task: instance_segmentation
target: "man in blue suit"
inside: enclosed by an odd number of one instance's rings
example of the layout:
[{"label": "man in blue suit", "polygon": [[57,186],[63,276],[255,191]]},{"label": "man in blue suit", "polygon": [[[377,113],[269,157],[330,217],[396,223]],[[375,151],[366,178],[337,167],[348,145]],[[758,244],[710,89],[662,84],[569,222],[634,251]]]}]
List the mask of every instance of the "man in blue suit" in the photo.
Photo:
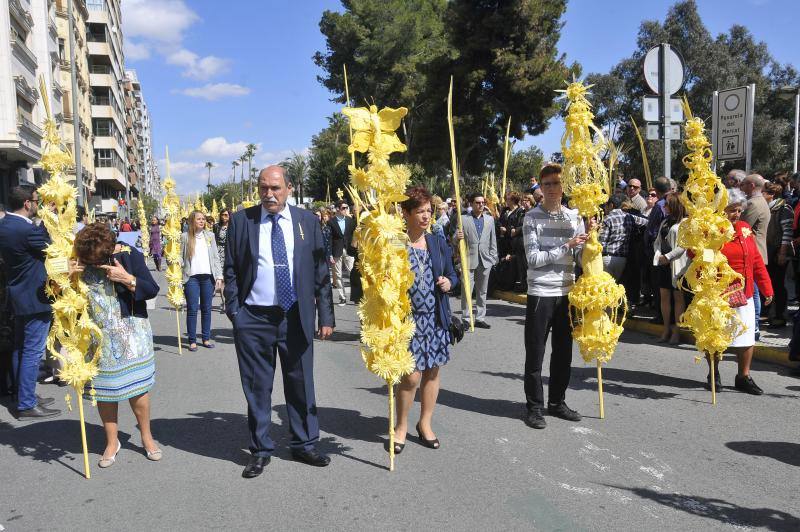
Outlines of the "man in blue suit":
[{"label": "man in blue suit", "polygon": [[235,213],[229,224],[224,267],[226,312],[233,325],[235,344],[243,389],[248,405],[248,423],[251,435],[250,449],[252,456],[241,476],[252,479],[262,473],[274,450],[274,444],[269,435],[271,420],[271,395],[276,364],[276,353],[280,357],[290,430],[293,459],[315,466],[327,466],[331,459],[314,449],[319,436],[313,377],[313,342],[315,330],[323,341],[332,334],[334,325],[331,283],[321,228],[314,213],[285,204],[293,187],[281,166],[270,166],[261,171],[258,184],[261,204]]},{"label": "man in blue suit", "polygon": [[44,264],[44,251],[50,243],[49,236],[43,227],[35,225],[32,221],[38,210],[38,194],[33,187],[24,185],[12,188],[9,197],[9,212],[0,221],[0,246],[8,282],[7,294],[15,319],[14,351],[12,355],[13,370],[17,389],[17,414],[20,419],[46,418],[59,415],[61,410],[45,408],[55,400],[39,398],[36,394],[36,385],[40,362],[45,353],[46,341],[52,318],[51,305],[44,291],[47,275]]}]

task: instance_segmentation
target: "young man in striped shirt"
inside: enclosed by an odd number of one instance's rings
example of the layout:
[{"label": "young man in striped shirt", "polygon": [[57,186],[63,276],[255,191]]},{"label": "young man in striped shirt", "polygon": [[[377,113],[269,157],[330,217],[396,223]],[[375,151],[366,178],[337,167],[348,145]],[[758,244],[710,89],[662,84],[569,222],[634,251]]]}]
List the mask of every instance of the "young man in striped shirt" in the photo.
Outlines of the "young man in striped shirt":
[{"label": "young man in striped shirt", "polygon": [[[572,353],[572,332],[570,324],[568,294],[575,281],[574,273],[577,250],[586,240],[584,224],[576,210],[572,210],[562,205],[561,165],[552,163],[544,166],[540,173],[539,183],[544,195],[543,203],[527,212],[525,217],[523,231],[528,268],[528,288],[525,333],[526,358],[524,383],[527,405],[526,424],[537,429],[545,429],[542,368],[547,339],[551,329],[553,334],[547,409],[549,414],[569,421],[580,421],[581,416],[565,404],[565,393],[570,380]],[[590,229],[595,225],[591,221]]]}]

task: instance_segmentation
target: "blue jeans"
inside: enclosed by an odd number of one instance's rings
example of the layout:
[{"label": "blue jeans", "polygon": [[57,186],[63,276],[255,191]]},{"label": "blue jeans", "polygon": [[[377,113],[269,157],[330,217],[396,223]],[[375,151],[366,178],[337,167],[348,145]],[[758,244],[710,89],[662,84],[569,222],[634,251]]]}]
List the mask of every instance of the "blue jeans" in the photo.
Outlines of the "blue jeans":
[{"label": "blue jeans", "polygon": [[15,317],[15,347],[12,357],[12,365],[17,389],[18,407],[19,411],[31,409],[37,405],[36,388],[40,362],[45,353],[47,336],[50,328],[52,317],[50,312],[21,316]]},{"label": "blue jeans", "polygon": [[201,317],[202,341],[206,342],[210,340],[211,324],[211,314],[213,297],[215,285],[215,281],[210,273],[191,276],[184,286],[185,296],[187,303],[187,334],[189,343],[196,343],[196,329],[198,308],[200,309]]}]

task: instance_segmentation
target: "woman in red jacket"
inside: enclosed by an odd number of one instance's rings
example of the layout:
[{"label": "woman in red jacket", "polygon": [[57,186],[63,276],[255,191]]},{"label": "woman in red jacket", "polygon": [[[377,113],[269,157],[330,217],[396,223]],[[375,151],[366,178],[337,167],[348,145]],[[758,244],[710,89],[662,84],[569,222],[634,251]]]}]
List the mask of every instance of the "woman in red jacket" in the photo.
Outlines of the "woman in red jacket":
[{"label": "woman in red jacket", "polygon": [[[752,359],[755,340],[755,309],[753,300],[754,284],[758,286],[761,294],[766,297],[764,304],[769,305],[773,298],[773,290],[768,273],[759,252],[750,226],[739,219],[746,202],[743,194],[731,193],[725,212],[735,231],[734,239],[723,246],[721,252],[727,257],[729,265],[738,273],[744,277],[744,294],[747,299],[746,305],[735,308],[737,314],[747,328],[734,339],[730,349],[738,356],[738,371],[735,381],[735,389],[754,395],[763,395],[763,390],[755,384],[749,372]],[[719,372],[715,371],[716,388],[722,388]],[[710,388],[710,374],[708,380]]]}]

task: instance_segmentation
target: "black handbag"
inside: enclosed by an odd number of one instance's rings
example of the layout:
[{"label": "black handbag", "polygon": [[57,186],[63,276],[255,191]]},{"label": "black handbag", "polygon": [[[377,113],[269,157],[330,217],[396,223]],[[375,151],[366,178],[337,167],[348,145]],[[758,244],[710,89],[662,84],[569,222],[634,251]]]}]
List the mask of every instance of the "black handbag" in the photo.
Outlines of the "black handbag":
[{"label": "black handbag", "polygon": [[451,322],[449,326],[450,341],[451,345],[455,345],[460,342],[463,338],[465,333],[466,328],[466,324],[462,320],[456,316],[451,316]]}]

